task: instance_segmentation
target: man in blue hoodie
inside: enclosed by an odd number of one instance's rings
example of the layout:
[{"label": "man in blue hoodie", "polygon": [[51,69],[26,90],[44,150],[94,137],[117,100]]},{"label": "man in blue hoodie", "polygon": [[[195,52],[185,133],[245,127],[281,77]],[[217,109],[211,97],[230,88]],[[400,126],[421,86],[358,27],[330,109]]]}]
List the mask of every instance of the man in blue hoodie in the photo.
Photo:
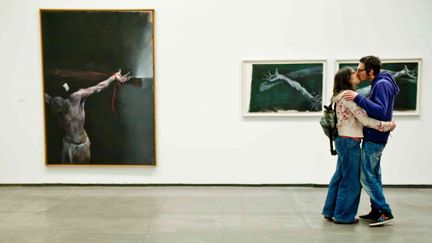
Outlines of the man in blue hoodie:
[{"label": "man in blue hoodie", "polygon": [[[361,215],[360,218],[374,221],[368,226],[378,226],[390,222],[393,218],[392,212],[388,203],[386,202],[382,187],[380,162],[382,153],[385,147],[389,136],[389,132],[381,132],[364,126],[363,130],[364,140],[362,145],[361,160],[361,184],[370,197],[371,205],[371,210],[369,214]],[[361,81],[371,80],[371,90],[368,98],[365,97],[353,91],[347,92],[344,98],[348,100],[352,100],[366,111],[369,117],[379,120],[386,121],[391,121],[395,99],[400,90],[392,76],[386,72],[381,72],[381,62],[379,58],[374,56],[367,56],[360,59],[357,70],[357,75]]]}]

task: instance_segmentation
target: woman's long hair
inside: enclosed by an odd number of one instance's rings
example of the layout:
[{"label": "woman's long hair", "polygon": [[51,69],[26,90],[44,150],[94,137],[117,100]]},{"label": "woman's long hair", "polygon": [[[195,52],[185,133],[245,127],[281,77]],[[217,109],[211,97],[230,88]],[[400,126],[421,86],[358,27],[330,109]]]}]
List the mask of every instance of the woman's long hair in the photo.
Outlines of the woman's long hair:
[{"label": "woman's long hair", "polygon": [[349,82],[351,78],[351,75],[354,70],[353,68],[349,67],[343,67],[345,68],[341,68],[335,75],[334,79],[333,96],[333,97],[339,94],[341,91],[346,90],[354,90],[354,89],[353,85]]}]

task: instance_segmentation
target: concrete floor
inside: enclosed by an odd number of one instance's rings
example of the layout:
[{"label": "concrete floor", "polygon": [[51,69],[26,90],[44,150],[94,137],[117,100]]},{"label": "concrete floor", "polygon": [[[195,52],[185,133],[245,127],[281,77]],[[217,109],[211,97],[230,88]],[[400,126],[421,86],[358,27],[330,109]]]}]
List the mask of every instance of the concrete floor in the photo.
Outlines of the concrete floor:
[{"label": "concrete floor", "polygon": [[[241,243],[286,242],[432,242],[432,189],[410,189],[386,188],[385,193],[394,213],[395,221],[390,225],[371,229],[363,220],[358,225],[337,225],[323,220],[320,214],[326,194],[326,188],[296,187],[5,187],[0,189],[0,242],[171,242],[237,242]],[[359,213],[369,212],[368,197],[363,191]]]}]

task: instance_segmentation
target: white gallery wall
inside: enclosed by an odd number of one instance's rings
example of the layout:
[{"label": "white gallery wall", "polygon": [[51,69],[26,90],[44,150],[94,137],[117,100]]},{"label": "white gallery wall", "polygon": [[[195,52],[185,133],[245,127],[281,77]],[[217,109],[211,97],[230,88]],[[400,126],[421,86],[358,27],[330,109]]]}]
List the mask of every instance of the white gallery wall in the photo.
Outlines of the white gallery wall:
[{"label": "white gallery wall", "polygon": [[[330,155],[328,142],[318,123],[319,117],[274,117],[242,118],[242,60],[326,59],[327,63],[326,74],[327,102],[331,91],[336,59],[355,59],[371,54],[384,58],[422,58],[423,66],[420,92],[420,116],[395,117],[398,125],[387,145],[382,161],[383,184],[432,184],[432,108],[432,25],[432,0],[327,0],[237,0],[183,0],[171,1],[165,0],[135,1],[79,0],[2,0],[0,4],[0,65],[1,75],[0,108],[0,184],[55,183],[106,183],[133,184],[137,183],[240,184],[327,184],[335,168],[336,158]],[[40,26],[39,8],[48,9],[155,9],[156,154],[158,166],[46,166],[44,160],[44,130]]]}]

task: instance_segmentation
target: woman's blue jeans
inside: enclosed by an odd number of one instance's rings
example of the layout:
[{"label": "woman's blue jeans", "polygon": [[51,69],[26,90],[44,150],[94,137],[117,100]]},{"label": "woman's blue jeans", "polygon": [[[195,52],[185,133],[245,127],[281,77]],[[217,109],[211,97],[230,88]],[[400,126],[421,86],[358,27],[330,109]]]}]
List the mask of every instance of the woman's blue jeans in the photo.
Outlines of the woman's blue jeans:
[{"label": "woman's blue jeans", "polygon": [[368,141],[364,141],[362,147],[363,147],[361,157],[361,183],[364,189],[370,197],[371,204],[372,210],[377,211],[383,210],[391,213],[391,210],[385,199],[382,186],[381,175],[381,165],[380,167],[381,156],[386,144],[375,143]]},{"label": "woman's blue jeans", "polygon": [[357,212],[359,204],[361,188],[360,181],[360,165],[361,157],[360,142],[350,138],[336,137],[336,148],[338,155],[336,170],[330,182],[326,199],[322,214],[326,217],[333,217],[336,221],[344,223],[351,223],[355,221],[355,216]]}]

